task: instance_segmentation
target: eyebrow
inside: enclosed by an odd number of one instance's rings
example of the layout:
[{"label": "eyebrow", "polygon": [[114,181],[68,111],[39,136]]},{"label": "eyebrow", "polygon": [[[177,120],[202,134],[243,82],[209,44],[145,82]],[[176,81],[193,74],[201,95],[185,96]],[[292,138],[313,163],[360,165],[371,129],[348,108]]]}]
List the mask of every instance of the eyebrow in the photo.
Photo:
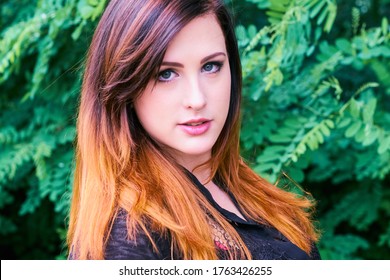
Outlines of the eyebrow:
[{"label": "eyebrow", "polygon": [[[202,64],[209,60],[218,56],[222,55],[226,57],[226,54],[223,52],[218,52],[214,53],[205,57],[201,60],[201,64]],[[184,65],[180,63],[176,62],[163,61],[161,64],[161,66],[166,66],[177,67],[184,68]]]}]

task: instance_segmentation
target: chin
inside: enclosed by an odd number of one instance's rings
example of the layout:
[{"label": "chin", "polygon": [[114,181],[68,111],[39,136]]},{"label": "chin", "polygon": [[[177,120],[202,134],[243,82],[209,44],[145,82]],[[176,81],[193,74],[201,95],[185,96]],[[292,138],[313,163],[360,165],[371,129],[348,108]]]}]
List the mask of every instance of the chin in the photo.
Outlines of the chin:
[{"label": "chin", "polygon": [[183,156],[192,157],[208,157],[211,153],[212,146],[211,146],[207,149],[199,149],[199,147],[196,148],[198,149],[190,149],[180,150],[181,155]]}]

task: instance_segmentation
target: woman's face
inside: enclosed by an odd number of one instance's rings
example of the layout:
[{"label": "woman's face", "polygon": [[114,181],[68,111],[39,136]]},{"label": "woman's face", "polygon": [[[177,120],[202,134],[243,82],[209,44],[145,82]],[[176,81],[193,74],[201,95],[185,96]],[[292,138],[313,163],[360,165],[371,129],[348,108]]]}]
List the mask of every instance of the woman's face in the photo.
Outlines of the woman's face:
[{"label": "woman's face", "polygon": [[206,161],[210,158],[212,148],[221,132],[226,120],[229,108],[231,84],[230,66],[223,33],[214,15],[207,15],[193,20],[178,33],[170,43],[164,57],[157,76],[150,81],[146,89],[134,103],[136,113],[142,125],[149,135],[172,154],[180,164],[190,170],[197,165]]}]

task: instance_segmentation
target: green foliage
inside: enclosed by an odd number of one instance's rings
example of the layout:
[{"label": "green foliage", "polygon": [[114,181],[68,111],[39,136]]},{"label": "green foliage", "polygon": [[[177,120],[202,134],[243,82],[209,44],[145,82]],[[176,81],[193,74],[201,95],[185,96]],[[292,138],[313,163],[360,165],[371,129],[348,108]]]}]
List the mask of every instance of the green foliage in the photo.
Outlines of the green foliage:
[{"label": "green foliage", "polygon": [[[387,190],[390,168],[390,114],[389,109],[390,37],[387,17],[383,17],[371,29],[361,23],[361,11],[356,7],[350,7],[350,33],[332,33],[333,29],[345,19],[337,17],[337,5],[335,1],[308,1],[304,0],[264,1],[247,1],[258,4],[259,10],[264,10],[270,24],[263,26],[237,26],[237,33],[241,46],[244,75],[244,105],[242,133],[241,137],[243,152],[258,173],[274,182],[285,171],[295,181],[307,187],[319,202],[317,215],[323,235],[319,246],[324,259],[389,258],[389,253],[375,253],[388,251],[389,228],[388,224],[389,210],[389,198]],[[371,228],[381,228],[371,234]]]},{"label": "green foliage", "polygon": [[[284,171],[293,180],[308,189],[318,201],[317,217],[323,234],[319,246],[324,259],[389,259],[390,235],[390,191],[387,187],[390,181],[390,34],[388,19],[389,1],[379,1],[379,8],[369,0],[357,1],[313,0],[247,0],[232,1],[233,11],[246,11],[237,15],[237,35],[241,52],[244,79],[243,108],[241,139],[242,152],[259,174],[275,182]],[[65,258],[66,220],[71,192],[73,164],[73,144],[75,136],[75,120],[84,58],[95,26],[107,2],[92,0],[21,0],[2,3],[0,7],[0,245],[3,258],[44,259]]]},{"label": "green foliage", "polygon": [[[75,116],[82,72],[80,63],[84,57],[89,40],[82,39],[81,34],[91,36],[94,23],[102,12],[106,1],[79,1],[41,0],[17,4],[10,2],[3,5],[0,11],[1,15],[10,19],[16,16],[16,21],[4,21],[5,26],[0,29],[0,84],[1,88],[0,111],[0,200],[1,245],[3,257],[18,258],[64,258],[65,249],[61,251],[64,239],[65,220],[69,207],[73,165],[73,142],[75,138]],[[27,233],[32,237],[23,242],[19,240]],[[16,9],[24,16],[19,18],[14,13]],[[38,244],[41,239],[48,244]],[[35,223],[25,221],[40,221]]]}]

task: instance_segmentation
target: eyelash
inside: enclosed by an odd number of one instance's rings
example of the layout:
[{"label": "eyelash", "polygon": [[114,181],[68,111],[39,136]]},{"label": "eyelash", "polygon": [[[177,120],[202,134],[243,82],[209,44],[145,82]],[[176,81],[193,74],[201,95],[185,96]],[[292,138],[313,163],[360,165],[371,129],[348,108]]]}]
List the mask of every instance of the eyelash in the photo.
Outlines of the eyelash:
[{"label": "eyelash", "polygon": [[218,68],[210,73],[216,73],[220,71],[223,65],[223,63],[218,61],[211,61],[213,62],[209,62],[205,64],[202,68],[203,69],[208,65],[216,66]]},{"label": "eyelash", "polygon": [[[205,63],[202,67],[202,72],[206,72],[212,74],[219,72],[222,68],[223,66],[223,62],[215,61]],[[157,75],[157,81],[159,82],[166,83],[171,81],[173,79],[166,79],[168,80],[161,79],[161,76],[166,73],[174,73],[176,72],[172,69],[166,69],[162,71],[160,71]],[[210,65],[214,67],[217,67],[217,69],[212,71],[204,71],[204,68],[209,65]]]}]

